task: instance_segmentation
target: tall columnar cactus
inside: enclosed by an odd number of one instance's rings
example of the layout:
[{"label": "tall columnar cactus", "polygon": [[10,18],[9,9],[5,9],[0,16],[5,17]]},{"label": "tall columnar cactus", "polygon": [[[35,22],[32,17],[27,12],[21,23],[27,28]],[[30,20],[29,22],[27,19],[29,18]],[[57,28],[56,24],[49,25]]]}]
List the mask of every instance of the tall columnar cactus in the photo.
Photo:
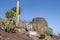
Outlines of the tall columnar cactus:
[{"label": "tall columnar cactus", "polygon": [[16,26],[18,26],[19,22],[19,1],[17,1],[16,12]]}]

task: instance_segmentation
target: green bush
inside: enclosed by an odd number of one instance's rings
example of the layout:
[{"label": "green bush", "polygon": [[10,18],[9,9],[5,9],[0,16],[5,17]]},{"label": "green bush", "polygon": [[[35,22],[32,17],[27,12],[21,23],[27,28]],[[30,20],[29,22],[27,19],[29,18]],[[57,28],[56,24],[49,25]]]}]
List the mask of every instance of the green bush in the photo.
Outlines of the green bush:
[{"label": "green bush", "polygon": [[40,35],[40,39],[44,39],[46,35],[43,33],[41,34]]},{"label": "green bush", "polygon": [[9,30],[11,31],[9,32],[15,33],[15,26],[16,25],[10,24]]},{"label": "green bush", "polygon": [[4,31],[10,33],[8,32],[15,33],[15,26],[10,20],[9,22],[7,21],[4,27]]},{"label": "green bush", "polygon": [[47,29],[43,32],[47,35],[53,35],[52,29]]},{"label": "green bush", "polygon": [[0,29],[2,29],[3,31],[5,24],[2,20],[0,23]]}]

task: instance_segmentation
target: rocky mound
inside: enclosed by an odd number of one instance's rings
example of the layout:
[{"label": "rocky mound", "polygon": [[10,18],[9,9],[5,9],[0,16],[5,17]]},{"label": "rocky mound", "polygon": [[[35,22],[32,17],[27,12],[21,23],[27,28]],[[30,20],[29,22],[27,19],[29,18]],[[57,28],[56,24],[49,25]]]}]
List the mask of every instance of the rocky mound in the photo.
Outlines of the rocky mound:
[{"label": "rocky mound", "polygon": [[[0,30],[0,40],[42,40],[44,39],[40,39],[36,37],[32,37],[34,36],[30,37],[29,37],[25,34],[21,33],[16,30],[16,33],[9,33],[5,32],[2,30]],[[53,37],[47,36],[46,39],[49,40],[60,40],[60,37],[56,36],[51,36]]]},{"label": "rocky mound", "polygon": [[33,18],[32,22],[31,22],[33,26],[33,30],[37,31],[41,33],[42,32],[48,28],[48,24],[46,20],[43,18]]},{"label": "rocky mound", "polygon": [[[21,20],[18,28],[16,28],[16,33],[12,33],[4,32],[4,31],[0,29],[0,40],[44,40],[46,39],[39,39],[39,37],[30,36],[32,37],[30,37],[26,34],[24,33],[27,33],[25,29],[26,24],[31,22],[22,21]],[[47,21],[43,18],[34,18],[31,23],[34,31],[36,31],[40,34],[41,33],[47,29],[49,29]],[[48,36],[44,37],[47,39],[45,40],[60,40],[60,37],[52,35],[54,36],[50,37],[52,36]]]},{"label": "rocky mound", "polygon": [[41,27],[48,27],[48,25],[47,21],[43,18],[33,18],[32,23],[38,25],[36,24],[40,24]]}]

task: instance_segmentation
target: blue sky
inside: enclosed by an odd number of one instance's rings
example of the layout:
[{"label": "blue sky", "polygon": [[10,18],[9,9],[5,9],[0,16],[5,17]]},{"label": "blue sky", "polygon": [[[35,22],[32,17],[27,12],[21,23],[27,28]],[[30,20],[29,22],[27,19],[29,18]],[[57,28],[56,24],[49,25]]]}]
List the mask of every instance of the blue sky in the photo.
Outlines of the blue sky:
[{"label": "blue sky", "polygon": [[[19,0],[20,2],[21,12],[22,10],[20,17],[21,20],[25,20],[30,21],[34,18],[38,17],[42,17],[46,19],[48,23],[49,27],[51,27],[55,33],[60,33],[60,0]],[[5,12],[11,9],[11,8],[16,6],[16,1],[18,0],[0,0],[0,18],[5,18]]]}]

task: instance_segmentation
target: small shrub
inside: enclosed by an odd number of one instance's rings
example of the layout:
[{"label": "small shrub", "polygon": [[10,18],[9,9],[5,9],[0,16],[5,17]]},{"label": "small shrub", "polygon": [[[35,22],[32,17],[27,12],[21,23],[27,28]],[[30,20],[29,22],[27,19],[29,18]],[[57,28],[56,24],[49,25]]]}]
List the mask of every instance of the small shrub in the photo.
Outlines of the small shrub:
[{"label": "small shrub", "polygon": [[11,22],[7,22],[5,26],[4,27],[4,31],[9,33],[12,32],[10,33],[15,33],[15,25]]},{"label": "small shrub", "polygon": [[43,32],[47,35],[53,35],[53,33],[51,29],[47,29]]},{"label": "small shrub", "polygon": [[40,38],[39,36],[40,39],[44,39],[46,35],[44,33],[40,34]]}]

